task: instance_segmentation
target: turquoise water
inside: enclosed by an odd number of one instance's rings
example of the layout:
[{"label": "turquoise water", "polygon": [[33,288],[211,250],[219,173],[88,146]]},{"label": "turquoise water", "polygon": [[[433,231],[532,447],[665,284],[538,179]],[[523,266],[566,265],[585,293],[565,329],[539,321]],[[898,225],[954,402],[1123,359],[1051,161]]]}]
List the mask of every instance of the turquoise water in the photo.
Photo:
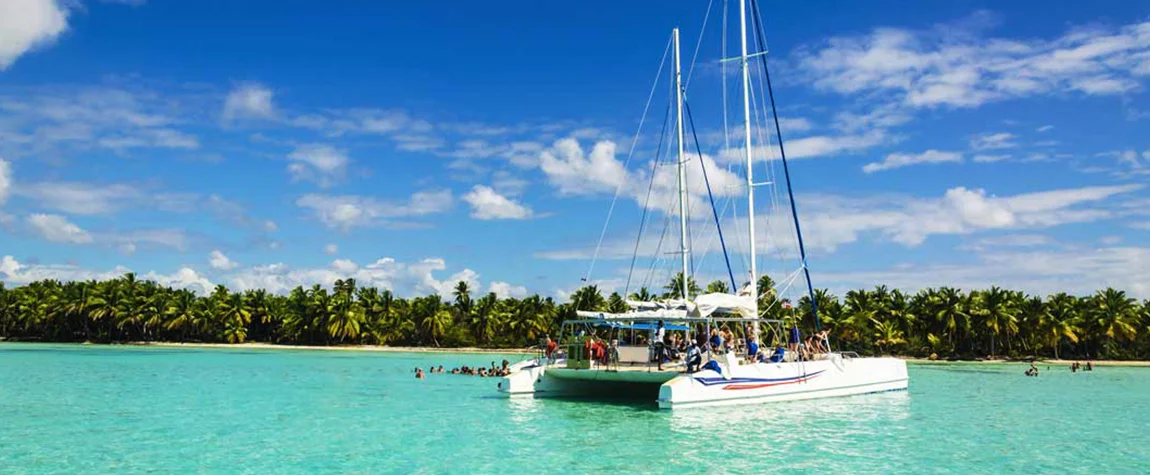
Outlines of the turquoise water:
[{"label": "turquoise water", "polygon": [[1023,377],[1023,365],[911,365],[911,391],[807,402],[667,412],[655,410],[653,403],[594,403],[552,400],[508,400],[492,397],[496,379],[435,374],[422,381],[412,378],[412,367],[490,364],[491,355],[113,347],[58,345],[0,344],[0,472],[11,473],[390,473],[546,473],[583,473],[607,471],[697,473],[797,472],[1006,473],[1150,473],[1150,368],[1098,368],[1095,372],[1072,374],[1061,366],[1034,378]]}]

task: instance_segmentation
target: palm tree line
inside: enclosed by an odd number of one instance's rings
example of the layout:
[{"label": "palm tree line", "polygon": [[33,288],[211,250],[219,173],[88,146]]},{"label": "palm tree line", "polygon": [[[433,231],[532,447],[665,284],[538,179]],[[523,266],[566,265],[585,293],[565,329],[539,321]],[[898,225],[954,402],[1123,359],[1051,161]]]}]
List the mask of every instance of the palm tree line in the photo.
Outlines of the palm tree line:
[{"label": "palm tree line", "polygon": [[[189,290],[168,288],[129,273],[111,280],[76,282],[44,280],[9,289],[0,282],[0,339],[63,342],[117,342],[144,341],[326,345],[358,344],[408,346],[519,348],[533,345],[546,335],[556,335],[563,320],[575,317],[575,310],[622,312],[628,309],[627,301],[681,297],[682,275],[676,275],[659,293],[644,287],[624,297],[617,292],[606,296],[593,284],[576,290],[566,304],[536,295],[524,298],[500,298],[491,292],[474,299],[468,283],[459,281],[447,300],[437,294],[407,299],[397,297],[389,290],[358,286],[354,279],[337,280],[330,290],[318,285],[296,288],[284,296],[257,289],[236,293],[221,285],[202,297]],[[1106,288],[1086,297],[1059,293],[1043,297],[995,287],[970,292],[948,287],[925,289],[913,294],[879,285],[871,290],[851,290],[840,299],[823,288],[815,292],[821,328],[830,329],[834,348],[866,355],[887,354],[922,357],[975,358],[990,356],[1119,359],[1150,359],[1150,301],[1140,302],[1119,290]],[[763,275],[758,282],[760,309],[766,318],[777,318],[808,333],[816,329],[809,297],[803,297],[795,304],[775,296],[773,279]],[[723,280],[710,283],[704,290],[691,277],[687,291],[693,294],[731,291]]]}]

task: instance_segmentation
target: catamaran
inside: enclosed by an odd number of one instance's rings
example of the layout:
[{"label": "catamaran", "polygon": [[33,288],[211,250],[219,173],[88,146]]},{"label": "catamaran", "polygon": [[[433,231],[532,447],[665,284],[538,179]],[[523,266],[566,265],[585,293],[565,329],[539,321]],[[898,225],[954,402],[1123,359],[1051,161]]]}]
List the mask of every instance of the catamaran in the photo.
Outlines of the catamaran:
[{"label": "catamaran", "polygon": [[[566,321],[558,342],[542,345],[540,355],[512,366],[511,373],[500,380],[497,391],[507,396],[558,397],[591,396],[601,398],[620,396],[652,397],[662,409],[762,403],[857,395],[908,389],[908,375],[905,361],[888,357],[860,357],[852,352],[832,351],[826,332],[806,345],[798,335],[797,323],[764,317],[767,309],[760,309],[756,256],[755,189],[771,182],[755,183],[753,169],[756,154],[752,139],[752,97],[750,63],[759,59],[766,84],[799,254],[801,275],[805,278],[809,312],[819,330],[817,301],[811,280],[766,60],[765,42],[755,0],[739,0],[741,55],[727,60],[741,63],[743,141],[749,266],[748,283],[735,293],[713,292],[691,297],[687,182],[685,164],[689,160],[684,149],[684,93],[678,29],[672,30],[675,125],[678,145],[677,158],[681,272],[677,281],[679,297],[655,301],[626,300],[629,310],[622,312],[577,311],[577,317]],[[748,53],[748,5],[751,10],[757,52]],[[685,336],[681,343],[666,338],[667,331]],[[716,210],[715,223],[722,242],[721,224]],[[754,351],[760,342],[773,350]],[[702,161],[701,150],[694,158]],[[742,338],[731,338],[736,331]]]}]

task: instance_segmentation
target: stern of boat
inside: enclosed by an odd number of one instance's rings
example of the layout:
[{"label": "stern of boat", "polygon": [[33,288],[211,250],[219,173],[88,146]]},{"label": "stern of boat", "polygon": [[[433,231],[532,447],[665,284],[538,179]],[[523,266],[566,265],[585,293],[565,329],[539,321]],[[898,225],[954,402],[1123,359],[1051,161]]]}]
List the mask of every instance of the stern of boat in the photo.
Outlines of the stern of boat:
[{"label": "stern of boat", "polygon": [[499,393],[508,397],[532,395],[536,392],[536,385],[540,382],[545,371],[547,360],[536,358],[518,363],[510,368],[511,372],[506,376],[502,377],[497,385],[497,389]]}]

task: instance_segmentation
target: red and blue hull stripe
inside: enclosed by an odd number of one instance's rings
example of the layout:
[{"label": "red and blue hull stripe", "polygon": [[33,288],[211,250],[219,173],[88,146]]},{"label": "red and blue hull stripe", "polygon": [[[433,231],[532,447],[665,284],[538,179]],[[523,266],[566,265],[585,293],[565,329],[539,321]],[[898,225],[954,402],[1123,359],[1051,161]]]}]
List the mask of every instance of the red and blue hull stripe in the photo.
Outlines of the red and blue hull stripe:
[{"label": "red and blue hull stripe", "polygon": [[735,378],[727,379],[720,377],[707,377],[709,378],[697,377],[693,379],[705,386],[723,385],[722,390],[741,390],[754,389],[802,383],[809,381],[817,377],[826,370],[823,370],[812,373],[808,373],[798,376],[782,378]]}]

